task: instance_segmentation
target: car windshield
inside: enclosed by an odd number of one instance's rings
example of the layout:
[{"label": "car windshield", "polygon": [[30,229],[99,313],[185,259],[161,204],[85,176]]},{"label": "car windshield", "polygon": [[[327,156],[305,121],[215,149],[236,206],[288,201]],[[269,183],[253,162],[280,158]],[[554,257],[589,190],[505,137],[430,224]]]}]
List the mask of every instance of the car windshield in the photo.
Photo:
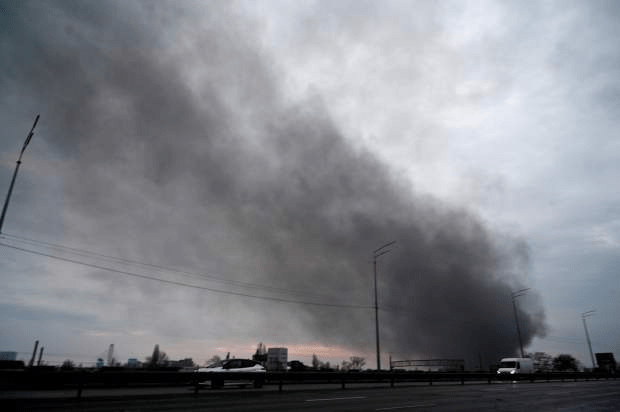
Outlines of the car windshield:
[{"label": "car windshield", "polygon": [[514,361],[505,361],[500,363],[500,368],[515,368],[516,366],[516,362]]},{"label": "car windshield", "polygon": [[207,368],[212,368],[221,367],[223,363],[222,361],[218,361],[218,362],[213,363],[207,366]]}]

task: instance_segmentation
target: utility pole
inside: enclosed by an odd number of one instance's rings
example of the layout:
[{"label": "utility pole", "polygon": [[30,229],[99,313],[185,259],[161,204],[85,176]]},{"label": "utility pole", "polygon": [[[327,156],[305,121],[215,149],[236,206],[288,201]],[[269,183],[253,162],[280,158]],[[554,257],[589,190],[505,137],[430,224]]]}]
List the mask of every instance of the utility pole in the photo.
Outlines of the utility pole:
[{"label": "utility pole", "polygon": [[34,365],[34,363],[39,342],[40,341],[36,340],[33,352],[32,357],[29,363],[29,367],[33,367]]},{"label": "utility pole", "polygon": [[30,131],[24,143],[19,156],[17,162],[8,191],[2,211],[0,218],[0,234],[2,233],[2,229],[6,213],[15,182],[18,171],[21,164],[21,160],[24,152],[30,141],[32,137],[36,126],[40,116],[38,114]]},{"label": "utility pole", "polygon": [[596,311],[597,310],[591,310],[581,314],[585,332],[587,341],[589,348],[590,353],[592,362],[593,370],[596,369],[595,357],[594,356],[592,349],[591,341],[589,335],[586,323],[586,318],[594,315]]},{"label": "utility pole", "polygon": [[391,251],[391,249],[385,249],[388,247],[396,243],[396,241],[392,241],[383,245],[379,248],[373,251],[374,282],[375,313],[376,333],[376,348],[377,366],[377,370],[381,371],[380,354],[380,341],[379,326],[378,303],[377,278],[377,258]]},{"label": "utility pole", "polygon": [[521,335],[517,313],[516,298],[525,295],[530,288],[526,288],[512,293],[511,298],[512,296],[512,301],[515,318],[520,348],[521,357],[524,358],[524,353]]},{"label": "utility pole", "polygon": [[41,365],[42,356],[43,354],[44,348],[43,345],[40,349],[39,355],[37,363],[37,367]]}]

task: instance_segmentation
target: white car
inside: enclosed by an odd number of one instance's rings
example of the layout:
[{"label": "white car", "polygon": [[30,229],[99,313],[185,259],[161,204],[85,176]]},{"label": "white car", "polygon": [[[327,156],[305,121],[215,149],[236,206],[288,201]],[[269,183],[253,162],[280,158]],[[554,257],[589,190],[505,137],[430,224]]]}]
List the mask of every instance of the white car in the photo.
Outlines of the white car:
[{"label": "white car", "polygon": [[[219,378],[209,377],[208,381],[199,383],[205,385],[209,383],[212,388],[222,388],[227,380],[226,385],[231,385],[243,387],[252,384],[257,388],[261,388],[265,380],[266,369],[258,362],[247,359],[229,359],[217,363],[204,368],[199,368],[196,372],[203,373],[220,373],[226,375]],[[239,379],[234,377],[235,372],[240,374]]]}]

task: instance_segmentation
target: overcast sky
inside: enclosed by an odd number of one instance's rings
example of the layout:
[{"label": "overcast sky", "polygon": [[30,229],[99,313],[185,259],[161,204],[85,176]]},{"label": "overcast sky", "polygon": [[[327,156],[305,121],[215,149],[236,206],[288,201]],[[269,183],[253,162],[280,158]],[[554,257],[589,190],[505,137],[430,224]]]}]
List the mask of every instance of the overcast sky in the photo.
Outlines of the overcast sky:
[{"label": "overcast sky", "polygon": [[166,1],[52,2],[6,1],[0,3],[0,183],[8,190],[18,153],[37,113],[41,115],[19,173],[0,239],[1,290],[0,349],[18,351],[24,360],[38,338],[51,360],[95,361],[114,342],[119,359],[148,356],[156,343],[173,358],[190,357],[201,363],[215,354],[249,357],[259,343],[289,347],[290,357],[308,361],[313,353],[334,363],[361,354],[374,367],[373,250],[392,240],[397,242],[378,262],[382,359],[461,358],[489,363],[519,350],[510,293],[530,287],[517,301],[526,352],[573,353],[586,367],[591,365],[580,313],[597,310],[587,321],[594,352],[620,352],[620,194],[618,190],[620,101],[619,7],[615,1],[500,2],[484,1],[273,1]]}]

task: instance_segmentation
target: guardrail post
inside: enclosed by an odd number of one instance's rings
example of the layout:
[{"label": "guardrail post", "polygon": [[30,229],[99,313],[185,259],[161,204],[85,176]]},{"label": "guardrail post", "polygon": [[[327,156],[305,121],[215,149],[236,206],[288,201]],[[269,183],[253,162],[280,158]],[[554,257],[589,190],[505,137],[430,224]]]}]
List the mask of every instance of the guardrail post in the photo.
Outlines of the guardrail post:
[{"label": "guardrail post", "polygon": [[431,374],[429,377],[429,386],[432,386],[433,385],[432,376]]},{"label": "guardrail post", "polygon": [[80,399],[82,395],[83,385],[83,379],[84,381],[83,375],[81,372],[78,378],[78,383],[77,398]]},{"label": "guardrail post", "polygon": [[464,385],[464,381],[465,381],[464,375],[461,375],[461,385]]},{"label": "guardrail post", "polygon": [[282,378],[280,378],[279,383],[279,392],[282,392],[283,390],[283,385]]},{"label": "guardrail post", "polygon": [[491,376],[493,376],[489,374],[488,377],[488,384],[491,384],[492,378]]},{"label": "guardrail post", "polygon": [[390,385],[393,389],[394,387],[394,382],[395,380],[393,375],[392,374],[390,381]]},{"label": "guardrail post", "polygon": [[345,379],[343,376],[341,383],[342,390],[343,389],[345,389]]}]

